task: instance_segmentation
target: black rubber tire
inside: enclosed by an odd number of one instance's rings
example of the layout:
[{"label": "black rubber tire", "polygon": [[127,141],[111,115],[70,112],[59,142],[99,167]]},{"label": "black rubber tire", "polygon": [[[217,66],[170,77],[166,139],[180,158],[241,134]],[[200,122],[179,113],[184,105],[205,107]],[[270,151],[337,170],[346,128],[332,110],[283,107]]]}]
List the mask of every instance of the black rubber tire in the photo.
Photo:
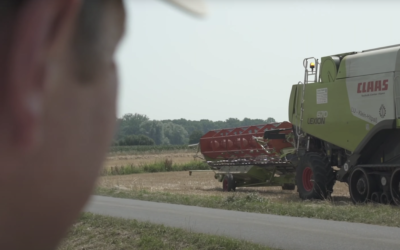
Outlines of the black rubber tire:
[{"label": "black rubber tire", "polygon": [[377,187],[377,180],[374,176],[370,175],[366,169],[358,167],[352,171],[350,175],[348,181],[349,185],[349,191],[351,199],[354,204],[365,203],[371,201],[371,197],[374,192],[380,192],[380,196],[382,195],[380,191]]},{"label": "black rubber tire", "polygon": [[383,192],[380,197],[380,203],[386,205],[392,204],[391,203],[391,198],[390,194],[389,194],[385,192]]},{"label": "black rubber tire", "polygon": [[[299,197],[304,200],[309,199],[329,199],[333,191],[333,187],[336,181],[336,176],[333,170],[327,157],[319,153],[309,152],[304,155],[301,159],[296,169],[296,180],[297,190],[299,193]],[[307,187],[306,183],[303,183],[303,173],[304,175],[307,168],[308,173],[311,168],[312,174],[312,187]]]},{"label": "black rubber tire", "polygon": [[391,196],[393,200],[396,205],[400,206],[400,168],[397,168],[392,174],[390,182],[390,188]]},{"label": "black rubber tire", "polygon": [[223,181],[222,180],[222,185],[223,191],[227,191],[228,192],[237,190],[236,189],[236,188],[234,180],[232,174],[227,174],[226,176],[225,174]]},{"label": "black rubber tire", "polygon": [[374,203],[380,203],[380,201],[381,193],[379,192],[373,192],[371,195],[371,202]]}]

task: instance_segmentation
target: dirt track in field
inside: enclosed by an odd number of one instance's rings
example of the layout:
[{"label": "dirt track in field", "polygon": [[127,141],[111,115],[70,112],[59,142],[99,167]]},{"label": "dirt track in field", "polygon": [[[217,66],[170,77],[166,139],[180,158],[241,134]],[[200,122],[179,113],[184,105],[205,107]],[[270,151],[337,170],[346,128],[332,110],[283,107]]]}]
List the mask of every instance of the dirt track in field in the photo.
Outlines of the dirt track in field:
[{"label": "dirt track in field", "polygon": [[[110,188],[118,188],[124,190],[128,190],[132,189],[137,190],[143,189],[155,192],[165,192],[190,195],[227,196],[233,194],[230,192],[222,192],[222,184],[215,179],[212,172],[195,173],[191,176],[189,176],[188,172],[169,172],[167,173],[153,173],[139,174],[124,176],[110,176],[102,177],[99,182],[99,186]],[[279,201],[299,201],[298,194],[296,191],[285,191],[280,188],[282,187],[259,187],[255,188],[237,188],[235,194],[247,194],[251,192],[255,192],[267,198]],[[339,201],[350,202],[347,184],[339,183],[335,184],[333,196],[334,200]]]}]

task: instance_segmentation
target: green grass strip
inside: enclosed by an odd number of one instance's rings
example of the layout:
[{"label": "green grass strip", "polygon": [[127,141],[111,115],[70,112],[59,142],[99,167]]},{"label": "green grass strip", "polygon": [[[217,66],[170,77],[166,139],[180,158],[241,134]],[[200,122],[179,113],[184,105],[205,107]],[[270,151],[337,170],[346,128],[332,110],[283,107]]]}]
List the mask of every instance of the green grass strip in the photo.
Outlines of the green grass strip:
[{"label": "green grass strip", "polygon": [[209,170],[210,168],[205,162],[201,161],[194,161],[182,164],[172,164],[172,160],[167,159],[162,162],[157,162],[149,164],[144,164],[140,166],[130,166],[114,167],[106,169],[103,169],[101,174],[102,176],[115,175],[126,175],[144,173],[170,172],[178,171],[201,170]]},{"label": "green grass strip", "polygon": [[178,250],[182,249],[199,250],[227,250],[231,249],[246,250],[269,250],[270,248],[251,243],[241,240],[232,239],[225,237],[195,233],[179,229],[141,222],[91,214],[92,213],[84,213],[70,231],[67,238],[59,248],[61,250],[83,249],[88,250],[94,249],[99,250],[118,250],[122,249],[126,250],[135,249],[155,249]]},{"label": "green grass strip", "polygon": [[116,154],[137,153],[159,153],[166,152],[177,151],[184,152],[182,151],[191,152],[195,152],[196,149],[193,147],[188,147],[188,145],[142,145],[140,146],[111,146],[109,150],[110,155],[111,154]]},{"label": "green grass strip", "polygon": [[400,208],[394,206],[377,204],[357,205],[341,203],[334,203],[327,201],[274,202],[255,193],[245,194],[233,194],[227,197],[219,196],[209,196],[189,195],[175,194],[164,192],[150,192],[146,190],[126,190],[98,188],[95,194],[106,196],[170,203],[231,210],[271,214],[288,216],[313,218],[340,221],[355,222],[396,227],[400,227]]}]

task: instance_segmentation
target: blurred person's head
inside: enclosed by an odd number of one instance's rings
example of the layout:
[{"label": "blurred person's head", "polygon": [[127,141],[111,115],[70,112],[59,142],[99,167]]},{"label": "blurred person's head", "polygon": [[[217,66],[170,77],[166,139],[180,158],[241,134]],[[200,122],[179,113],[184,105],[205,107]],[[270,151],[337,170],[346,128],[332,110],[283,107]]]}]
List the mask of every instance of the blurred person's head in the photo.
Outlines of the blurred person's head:
[{"label": "blurred person's head", "polygon": [[117,81],[114,60],[114,53],[123,33],[125,16],[122,0],[1,0],[0,7],[0,249],[50,249],[54,247],[77,216],[91,193],[98,173],[112,137],[116,118],[115,110]]}]

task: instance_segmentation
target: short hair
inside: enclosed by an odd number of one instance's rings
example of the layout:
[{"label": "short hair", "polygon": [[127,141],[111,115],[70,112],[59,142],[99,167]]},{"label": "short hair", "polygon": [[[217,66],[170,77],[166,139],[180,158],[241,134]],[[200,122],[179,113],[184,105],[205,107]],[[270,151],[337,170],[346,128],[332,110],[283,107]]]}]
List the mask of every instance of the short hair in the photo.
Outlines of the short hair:
[{"label": "short hair", "polygon": [[[86,81],[91,79],[96,69],[96,62],[98,62],[100,50],[98,44],[99,39],[101,39],[101,23],[105,7],[105,3],[113,0],[84,0],[78,19],[76,30],[73,39],[72,49],[74,52],[78,63],[76,64],[79,80]],[[12,18],[17,15],[19,9],[23,7],[23,5],[30,1],[35,1],[33,0],[0,0],[0,32],[4,32],[6,32],[2,28],[8,25],[12,22]],[[3,34],[0,33],[0,39]]]}]

